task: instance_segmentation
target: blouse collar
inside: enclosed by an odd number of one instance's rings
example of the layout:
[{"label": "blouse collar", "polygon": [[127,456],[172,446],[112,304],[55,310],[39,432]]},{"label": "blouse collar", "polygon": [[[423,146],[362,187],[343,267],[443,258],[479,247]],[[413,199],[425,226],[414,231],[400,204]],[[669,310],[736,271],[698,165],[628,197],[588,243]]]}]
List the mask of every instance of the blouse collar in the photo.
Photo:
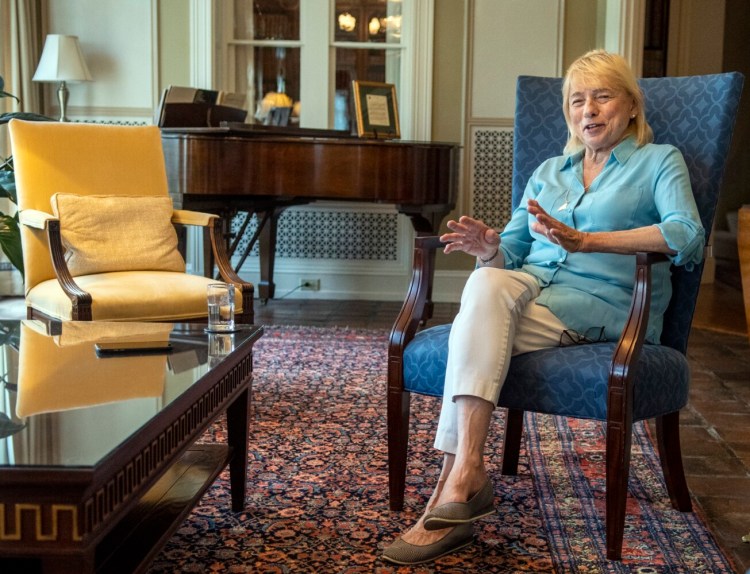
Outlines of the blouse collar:
[{"label": "blouse collar", "polygon": [[[612,151],[608,162],[617,161],[620,165],[625,164],[638,147],[635,136],[630,134],[617,145]],[[562,166],[561,171],[571,168],[583,160],[585,150],[581,149],[574,153],[566,156]]]}]

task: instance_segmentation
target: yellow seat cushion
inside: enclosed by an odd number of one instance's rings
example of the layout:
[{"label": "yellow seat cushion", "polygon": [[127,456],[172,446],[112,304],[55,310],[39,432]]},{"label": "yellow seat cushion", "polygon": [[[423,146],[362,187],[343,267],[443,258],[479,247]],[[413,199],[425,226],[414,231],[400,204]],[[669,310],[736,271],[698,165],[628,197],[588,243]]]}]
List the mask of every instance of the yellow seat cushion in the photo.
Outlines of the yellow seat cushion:
[{"label": "yellow seat cushion", "polygon": [[185,271],[185,263],[177,248],[177,236],[171,221],[173,210],[171,198],[167,196],[124,196],[80,195],[56,192],[50,199],[53,212],[59,219],[62,241],[66,250],[65,259],[72,276],[77,276],[118,271],[138,271],[142,270]]},{"label": "yellow seat cushion", "polygon": [[[176,321],[202,318],[207,317],[207,285],[216,281],[214,279],[177,272],[161,271],[124,271],[80,276],[76,278],[76,284],[93,296],[92,319],[98,321]],[[65,295],[56,278],[38,283],[26,295],[27,305],[48,316],[62,320],[72,320],[72,305],[70,299]],[[238,289],[235,294],[235,313],[242,313],[242,298]]]}]

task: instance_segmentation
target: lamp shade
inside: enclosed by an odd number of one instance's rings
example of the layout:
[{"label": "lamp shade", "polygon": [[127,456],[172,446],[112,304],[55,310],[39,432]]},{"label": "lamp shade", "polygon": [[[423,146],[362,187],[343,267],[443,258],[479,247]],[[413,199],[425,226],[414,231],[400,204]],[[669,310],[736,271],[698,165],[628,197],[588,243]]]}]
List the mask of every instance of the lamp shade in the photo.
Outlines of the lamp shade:
[{"label": "lamp shade", "polygon": [[82,54],[77,36],[54,34],[49,34],[46,39],[42,55],[35,74],[32,79],[41,82],[66,81],[64,82],[91,81],[92,78]]}]

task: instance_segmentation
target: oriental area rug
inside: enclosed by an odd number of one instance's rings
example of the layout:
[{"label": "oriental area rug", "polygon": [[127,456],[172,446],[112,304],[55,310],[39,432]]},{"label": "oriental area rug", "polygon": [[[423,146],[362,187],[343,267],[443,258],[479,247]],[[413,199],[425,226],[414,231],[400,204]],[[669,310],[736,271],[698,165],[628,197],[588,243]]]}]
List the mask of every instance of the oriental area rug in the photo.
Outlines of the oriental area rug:
[{"label": "oriental area rug", "polygon": [[[628,510],[622,563],[606,560],[604,542],[604,435],[601,423],[527,414],[519,476],[501,476],[500,421],[505,411],[497,409],[489,441],[499,447],[488,449],[489,471],[494,480],[497,514],[474,525],[475,544],[435,562],[410,568],[390,565],[379,558],[383,547],[416,521],[433,488],[440,469],[441,456],[431,447],[441,400],[413,395],[405,511],[392,513],[388,508],[385,388],[388,332],[381,330],[302,327],[269,327],[256,345],[250,434],[247,502],[244,512],[231,513],[227,471],[222,474],[152,563],[149,573],[362,573],[366,572],[463,573],[732,573],[732,567],[697,514],[674,511],[669,503],[656,453],[643,425],[635,425]],[[206,442],[226,440],[224,424],[219,420],[201,440]]]}]

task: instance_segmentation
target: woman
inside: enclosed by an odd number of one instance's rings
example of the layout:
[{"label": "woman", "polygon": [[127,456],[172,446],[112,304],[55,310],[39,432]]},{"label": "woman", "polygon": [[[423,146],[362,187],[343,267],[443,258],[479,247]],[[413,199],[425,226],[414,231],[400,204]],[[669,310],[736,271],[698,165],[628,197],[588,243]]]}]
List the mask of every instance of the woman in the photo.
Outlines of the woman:
[{"label": "woman", "polygon": [[[443,404],[434,446],[445,453],[442,471],[423,517],[408,531],[384,551],[383,559],[400,564],[414,564],[431,560],[472,543],[472,522],[493,513],[493,487],[484,464],[483,451],[492,414],[513,355],[567,343],[563,333],[572,334],[568,343],[618,338],[624,325],[633,289],[634,257],[625,257],[639,251],[664,252],[675,265],[692,265],[701,262],[704,236],[683,157],[674,146],[652,144],[653,134],[645,118],[643,96],[625,59],[597,49],[584,55],[570,66],[563,83],[563,111],[570,135],[562,156],[547,160],[532,174],[518,208],[500,235],[482,222],[465,216],[447,224],[450,231],[440,238],[446,242],[445,253],[462,251],[477,258],[477,266],[464,287],[460,309],[451,331]],[[646,340],[659,342],[663,315],[671,295],[668,263],[654,267],[652,309]]]}]

